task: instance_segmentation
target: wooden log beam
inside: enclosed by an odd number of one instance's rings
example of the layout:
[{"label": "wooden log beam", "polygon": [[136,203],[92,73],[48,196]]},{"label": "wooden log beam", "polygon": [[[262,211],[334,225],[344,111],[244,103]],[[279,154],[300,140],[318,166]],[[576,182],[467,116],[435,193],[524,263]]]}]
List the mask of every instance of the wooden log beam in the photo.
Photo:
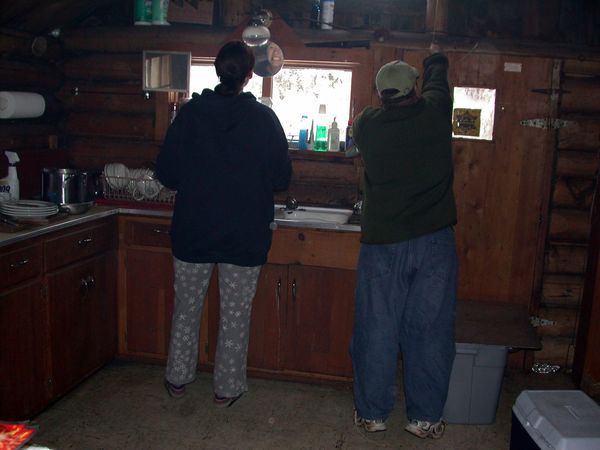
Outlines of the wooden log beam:
[{"label": "wooden log beam", "polygon": [[576,122],[575,126],[569,126],[564,128],[560,128],[558,134],[558,149],[571,149],[596,151],[600,146],[600,134],[598,131],[600,128],[600,118],[594,118],[582,116],[566,116],[565,119]]},{"label": "wooden log beam", "polygon": [[136,53],[118,54],[116,53],[91,53],[86,55],[72,58],[64,63],[64,72],[66,77],[72,80],[82,80],[91,82],[108,81],[139,81],[141,87],[142,75],[142,53]]},{"label": "wooden log beam", "polygon": [[121,137],[128,139],[154,140],[154,114],[130,114],[103,112],[89,112],[85,114],[70,114],[66,122],[65,130],[68,135],[75,136]]},{"label": "wooden log beam", "polygon": [[562,274],[572,274],[581,275],[585,274],[587,258],[587,246],[583,245],[578,245],[563,243],[557,243],[549,242],[545,256],[545,262],[544,269],[545,273]]},{"label": "wooden log beam", "polygon": [[577,308],[581,300],[584,282],[584,276],[578,275],[567,275],[563,274],[559,275],[552,274],[548,274],[543,277],[542,299],[541,306],[552,307],[564,307]]},{"label": "wooden log beam", "polygon": [[[599,167],[600,160],[597,151],[558,150],[555,174],[559,176],[573,177],[594,178]],[[600,125],[598,129],[600,131]]]},{"label": "wooden log beam", "polygon": [[448,0],[427,0],[426,13],[426,32],[437,35],[444,35],[448,34]]},{"label": "wooden log beam", "polygon": [[558,177],[555,183],[552,200],[552,207],[557,208],[574,209],[589,210],[591,206],[595,189],[596,182],[596,178],[561,177]]},{"label": "wooden log beam", "polygon": [[0,29],[0,54],[4,58],[30,58],[34,60],[38,59],[46,61],[59,59],[62,55],[62,51],[56,39],[43,36],[32,36],[28,34],[14,33]]},{"label": "wooden log beam", "polygon": [[555,209],[551,211],[549,232],[548,235],[549,239],[557,241],[563,241],[584,243],[588,241],[590,234],[590,215],[589,211],[570,210],[562,209]]},{"label": "wooden log beam", "polygon": [[543,337],[546,336],[574,338],[576,335],[577,330],[578,308],[557,307],[546,307],[544,306],[539,308],[536,315],[541,318],[554,323],[538,327],[537,328],[538,335]]},{"label": "wooden log beam", "polygon": [[2,75],[2,90],[20,90],[38,92],[56,91],[60,86],[63,80],[62,74],[55,68],[47,64],[17,61],[13,61],[5,59],[0,59],[0,72]]}]

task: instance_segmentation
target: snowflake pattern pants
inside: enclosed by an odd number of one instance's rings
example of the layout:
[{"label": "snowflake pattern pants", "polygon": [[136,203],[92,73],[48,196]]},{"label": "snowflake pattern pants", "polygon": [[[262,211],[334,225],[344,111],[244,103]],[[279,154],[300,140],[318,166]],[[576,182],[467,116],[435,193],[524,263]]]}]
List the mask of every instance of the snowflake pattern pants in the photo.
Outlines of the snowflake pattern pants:
[{"label": "snowflake pattern pants", "polygon": [[[246,365],[252,301],[254,297],[261,266],[245,267],[220,263],[218,267],[220,300],[220,319],[213,377],[214,392],[221,397],[234,397],[247,391]],[[202,310],[213,268],[215,264],[211,263],[202,264],[185,262],[174,258],[175,290],[175,298],[166,374],[166,380],[177,385],[183,385],[194,381],[196,373],[200,322]]]}]

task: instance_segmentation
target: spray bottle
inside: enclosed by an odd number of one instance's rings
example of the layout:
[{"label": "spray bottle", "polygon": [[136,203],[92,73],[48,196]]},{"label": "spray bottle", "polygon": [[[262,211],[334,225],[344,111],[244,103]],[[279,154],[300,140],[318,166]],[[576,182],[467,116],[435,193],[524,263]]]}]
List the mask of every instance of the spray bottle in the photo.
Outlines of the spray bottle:
[{"label": "spray bottle", "polygon": [[19,200],[19,180],[17,174],[16,165],[20,160],[16,152],[4,151],[9,163],[8,174],[5,178],[0,179],[0,201]]}]

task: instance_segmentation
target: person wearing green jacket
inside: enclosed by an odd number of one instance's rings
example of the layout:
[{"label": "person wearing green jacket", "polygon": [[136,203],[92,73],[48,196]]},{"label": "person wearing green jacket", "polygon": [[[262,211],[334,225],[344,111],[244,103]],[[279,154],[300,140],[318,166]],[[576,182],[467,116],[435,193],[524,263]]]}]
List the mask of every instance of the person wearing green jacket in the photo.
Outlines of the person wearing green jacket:
[{"label": "person wearing green jacket", "polygon": [[368,107],[354,119],[353,137],[363,162],[363,199],[361,221],[361,246],[358,264],[354,325],[351,347],[354,377],[355,424],[370,432],[385,431],[387,418],[393,409],[398,356],[402,355],[404,391],[409,422],[405,430],[419,437],[441,438],[445,428],[442,414],[447,395],[451,370],[455,355],[455,311],[458,267],[454,230],[457,219],[453,187],[452,134],[452,98],[447,78],[448,58],[437,51],[423,61],[424,75],[420,93],[417,88],[418,70],[403,61],[394,61],[382,66],[376,77],[376,85],[382,107]]}]

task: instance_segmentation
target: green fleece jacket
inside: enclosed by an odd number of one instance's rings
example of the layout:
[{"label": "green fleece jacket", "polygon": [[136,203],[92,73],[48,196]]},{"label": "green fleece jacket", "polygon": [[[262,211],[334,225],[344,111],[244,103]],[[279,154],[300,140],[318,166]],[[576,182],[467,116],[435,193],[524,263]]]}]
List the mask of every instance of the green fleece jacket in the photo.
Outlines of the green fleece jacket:
[{"label": "green fleece jacket", "polygon": [[442,54],[436,53],[423,60],[424,72],[420,100],[409,105],[386,108],[368,107],[357,116],[353,125],[354,140],[362,158],[364,167],[363,180],[363,201],[361,223],[363,243],[380,244],[400,242],[418,237],[456,223],[456,210],[453,189],[452,132],[452,98],[447,79],[448,59]]}]

